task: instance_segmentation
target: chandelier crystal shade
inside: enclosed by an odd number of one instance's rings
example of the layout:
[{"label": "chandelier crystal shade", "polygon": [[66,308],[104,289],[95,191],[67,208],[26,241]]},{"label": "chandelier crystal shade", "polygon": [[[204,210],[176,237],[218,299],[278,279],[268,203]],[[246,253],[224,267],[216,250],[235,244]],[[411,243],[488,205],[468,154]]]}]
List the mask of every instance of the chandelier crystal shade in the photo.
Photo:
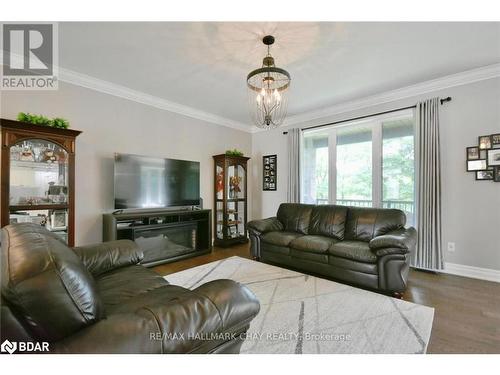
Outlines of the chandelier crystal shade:
[{"label": "chandelier crystal shade", "polygon": [[282,124],[287,112],[287,95],[291,80],[290,75],[286,70],[275,66],[274,59],[270,54],[270,47],[274,42],[274,37],[269,35],[263,38],[263,42],[268,48],[268,52],[263,61],[262,67],[249,73],[247,77],[247,82],[249,106],[252,118],[257,127],[267,129],[276,128]]}]

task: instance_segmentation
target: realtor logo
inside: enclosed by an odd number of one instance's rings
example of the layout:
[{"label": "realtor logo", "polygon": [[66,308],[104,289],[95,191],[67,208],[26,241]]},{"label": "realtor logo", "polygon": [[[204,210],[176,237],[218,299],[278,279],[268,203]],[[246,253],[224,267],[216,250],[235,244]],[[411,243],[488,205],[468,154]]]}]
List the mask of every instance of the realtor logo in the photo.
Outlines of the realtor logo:
[{"label": "realtor logo", "polygon": [[12,354],[16,351],[17,347],[17,343],[15,342],[10,342],[9,340],[5,340],[1,345],[0,347],[0,351],[3,352],[9,352],[7,353]]},{"label": "realtor logo", "polygon": [[57,79],[56,75],[57,61],[57,24],[47,23],[28,24],[4,23],[2,26],[2,38],[3,64],[1,84],[2,89],[22,90],[23,89],[42,89],[46,90],[57,89]]}]

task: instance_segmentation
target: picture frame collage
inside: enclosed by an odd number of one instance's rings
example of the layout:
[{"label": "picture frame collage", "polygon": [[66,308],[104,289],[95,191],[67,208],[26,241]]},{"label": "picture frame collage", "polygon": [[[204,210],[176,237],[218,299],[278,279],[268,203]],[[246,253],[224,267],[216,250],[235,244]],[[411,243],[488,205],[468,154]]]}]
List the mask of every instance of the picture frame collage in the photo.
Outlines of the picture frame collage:
[{"label": "picture frame collage", "polygon": [[489,181],[500,182],[500,133],[488,135],[478,136],[478,146],[471,146],[466,148],[466,168],[467,172],[474,172],[476,181]]},{"label": "picture frame collage", "polygon": [[277,191],[277,155],[267,155],[263,157],[263,191]]}]

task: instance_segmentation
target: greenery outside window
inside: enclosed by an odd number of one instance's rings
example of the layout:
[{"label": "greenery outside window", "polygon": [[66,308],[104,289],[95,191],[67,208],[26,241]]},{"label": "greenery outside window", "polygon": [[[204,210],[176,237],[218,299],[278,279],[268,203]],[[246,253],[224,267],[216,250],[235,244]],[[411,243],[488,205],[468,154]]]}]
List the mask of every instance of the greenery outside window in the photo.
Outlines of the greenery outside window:
[{"label": "greenery outside window", "polygon": [[405,110],[384,115],[322,128],[314,129],[303,133],[301,172],[302,179],[301,198],[302,203],[321,204],[339,204],[351,206],[397,208],[406,212],[409,225],[414,225],[415,195],[414,120],[413,111]]}]

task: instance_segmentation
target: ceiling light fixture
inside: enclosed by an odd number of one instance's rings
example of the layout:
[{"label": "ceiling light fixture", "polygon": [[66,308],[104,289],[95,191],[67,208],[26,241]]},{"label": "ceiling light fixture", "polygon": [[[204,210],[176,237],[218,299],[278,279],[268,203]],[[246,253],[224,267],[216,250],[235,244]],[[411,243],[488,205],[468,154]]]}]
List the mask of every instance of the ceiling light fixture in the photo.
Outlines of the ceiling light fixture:
[{"label": "ceiling light fixture", "polygon": [[290,75],[286,70],[276,67],[274,60],[270,53],[270,46],[274,43],[275,39],[272,35],[268,35],[263,38],[263,42],[267,47],[267,55],[264,57],[262,67],[253,71],[248,74],[247,79],[248,95],[250,111],[254,122],[257,127],[267,129],[276,128],[282,124],[287,112],[287,91],[290,85],[291,80]]}]

